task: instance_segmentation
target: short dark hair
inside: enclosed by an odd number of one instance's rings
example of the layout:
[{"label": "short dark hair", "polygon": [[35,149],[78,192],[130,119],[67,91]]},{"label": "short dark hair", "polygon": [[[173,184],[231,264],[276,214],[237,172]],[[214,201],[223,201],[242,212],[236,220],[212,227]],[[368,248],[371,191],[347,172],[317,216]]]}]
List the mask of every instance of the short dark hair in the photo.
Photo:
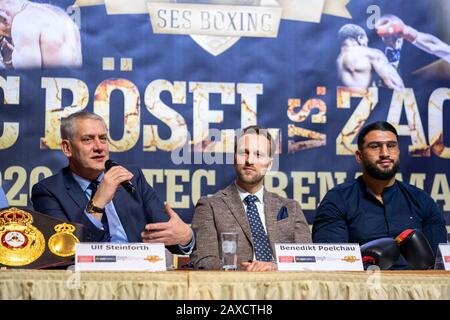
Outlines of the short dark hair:
[{"label": "short dark hair", "polygon": [[244,128],[240,130],[240,132],[236,135],[235,136],[235,140],[234,147],[235,155],[237,152],[237,143],[239,139],[243,136],[247,134],[256,134],[262,136],[264,136],[269,142],[270,149],[269,152],[270,152],[269,156],[272,157],[275,152],[275,145],[272,137],[269,131],[268,130],[257,125],[252,125]]},{"label": "short dark hair", "polygon": [[395,134],[395,135],[398,141],[398,134],[394,126],[389,123],[385,121],[378,121],[370,124],[364,127],[360,132],[357,139],[358,149],[361,150],[363,146],[365,137],[369,132],[377,130],[384,131],[389,131]]},{"label": "short dark hair", "polygon": [[359,35],[360,36],[367,36],[365,30],[361,27],[355,24],[344,24],[346,25],[342,26],[338,32],[338,39],[341,43],[345,41],[347,39],[351,39],[358,40]]}]

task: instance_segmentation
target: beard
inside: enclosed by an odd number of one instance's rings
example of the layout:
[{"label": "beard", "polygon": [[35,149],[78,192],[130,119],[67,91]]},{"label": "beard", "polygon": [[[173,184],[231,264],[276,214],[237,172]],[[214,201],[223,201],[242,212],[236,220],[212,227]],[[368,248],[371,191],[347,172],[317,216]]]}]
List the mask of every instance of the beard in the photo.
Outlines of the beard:
[{"label": "beard", "polygon": [[397,172],[399,168],[399,160],[396,161],[395,160],[391,169],[380,169],[374,164],[369,162],[365,159],[363,159],[363,163],[365,171],[366,171],[369,176],[375,179],[384,181],[389,180],[393,178]]},{"label": "beard", "polygon": [[264,175],[259,174],[251,175],[253,176],[245,175],[244,171],[236,170],[235,170],[238,177],[238,180],[246,184],[247,185],[255,185],[259,183],[264,179]]}]

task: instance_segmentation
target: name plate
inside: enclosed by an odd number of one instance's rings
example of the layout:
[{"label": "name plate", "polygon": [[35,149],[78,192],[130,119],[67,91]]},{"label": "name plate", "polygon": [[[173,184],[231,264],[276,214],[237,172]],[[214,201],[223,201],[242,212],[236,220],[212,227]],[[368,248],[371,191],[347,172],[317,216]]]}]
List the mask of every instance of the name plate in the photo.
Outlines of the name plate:
[{"label": "name plate", "polygon": [[298,271],[302,270],[321,271],[364,271],[361,257],[361,253],[359,244],[294,244],[290,244],[284,243],[282,244],[275,244],[276,257],[279,271]]},{"label": "name plate", "polygon": [[435,269],[440,270],[445,269],[446,271],[450,271],[450,244],[446,244],[442,243],[438,245],[438,251],[436,259]]},{"label": "name plate", "polygon": [[164,244],[130,243],[77,243],[75,249],[75,270],[78,271],[166,271],[165,250]]}]

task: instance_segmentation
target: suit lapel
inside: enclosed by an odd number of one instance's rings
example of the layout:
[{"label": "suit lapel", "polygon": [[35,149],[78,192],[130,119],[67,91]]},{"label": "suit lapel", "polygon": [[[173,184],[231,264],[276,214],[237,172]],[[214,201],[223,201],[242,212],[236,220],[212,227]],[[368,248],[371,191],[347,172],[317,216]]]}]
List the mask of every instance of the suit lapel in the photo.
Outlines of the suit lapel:
[{"label": "suit lapel", "polygon": [[129,200],[130,196],[125,189],[119,186],[117,190],[113,199],[113,203],[120,221],[122,225],[127,236],[129,242],[139,242],[142,240],[138,236],[140,237],[140,231],[144,231],[142,230],[139,231],[135,228],[137,227],[135,223],[133,223],[133,215],[130,211],[130,207],[132,203],[132,199]]},{"label": "suit lapel", "polygon": [[82,209],[83,211],[87,204],[88,200],[86,196],[80,186],[76,181],[68,168],[64,168],[63,171],[64,183],[69,196],[73,199],[74,203],[81,209]]},{"label": "suit lapel", "polygon": [[264,210],[266,225],[269,241],[273,251],[274,249],[274,243],[278,242],[279,236],[279,231],[276,227],[276,217],[277,213],[280,208],[280,204],[274,196],[270,193],[264,190]]},{"label": "suit lapel", "polygon": [[248,239],[251,244],[252,242],[252,238],[251,231],[246,212],[243,205],[237,189],[234,183],[230,184],[223,192],[223,200],[228,207],[242,229],[244,233]]}]

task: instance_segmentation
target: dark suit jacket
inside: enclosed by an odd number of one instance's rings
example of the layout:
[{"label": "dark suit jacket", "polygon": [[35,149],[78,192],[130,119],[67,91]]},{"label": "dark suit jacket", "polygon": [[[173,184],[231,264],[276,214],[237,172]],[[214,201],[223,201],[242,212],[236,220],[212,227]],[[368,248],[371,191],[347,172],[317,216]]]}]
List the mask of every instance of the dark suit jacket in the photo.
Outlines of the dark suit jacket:
[{"label": "dark suit jacket", "polygon": [[[253,260],[254,247],[250,227],[246,213],[235,184],[233,183],[226,188],[207,198],[202,198],[198,201],[193,218],[192,225],[196,235],[196,247],[191,256],[191,260],[196,268],[219,269],[223,266],[220,255],[220,233],[225,232],[238,232],[238,264],[244,261]],[[264,206],[267,231],[273,254],[275,254],[274,243],[311,243],[311,233],[303,213],[297,201],[283,198],[273,193],[264,191]],[[284,211],[283,207],[287,209],[287,215]]]},{"label": "dark suit jacket", "polygon": [[[34,185],[32,191],[32,201],[34,210],[66,221],[80,223],[87,227],[86,241],[97,242],[105,241],[104,236],[104,232],[96,227],[89,219],[84,212],[88,200],[83,191],[72,175],[70,169],[67,167],[57,174],[43,180]],[[142,171],[138,169],[129,169],[134,175],[131,181],[134,185],[136,189],[136,193],[132,195],[119,185],[113,200],[114,205],[122,225],[130,242],[142,242],[141,234],[146,224],[156,222],[165,222],[169,220],[164,208],[164,204],[146,181]],[[171,246],[167,248],[174,253],[180,253],[179,246]]]}]

